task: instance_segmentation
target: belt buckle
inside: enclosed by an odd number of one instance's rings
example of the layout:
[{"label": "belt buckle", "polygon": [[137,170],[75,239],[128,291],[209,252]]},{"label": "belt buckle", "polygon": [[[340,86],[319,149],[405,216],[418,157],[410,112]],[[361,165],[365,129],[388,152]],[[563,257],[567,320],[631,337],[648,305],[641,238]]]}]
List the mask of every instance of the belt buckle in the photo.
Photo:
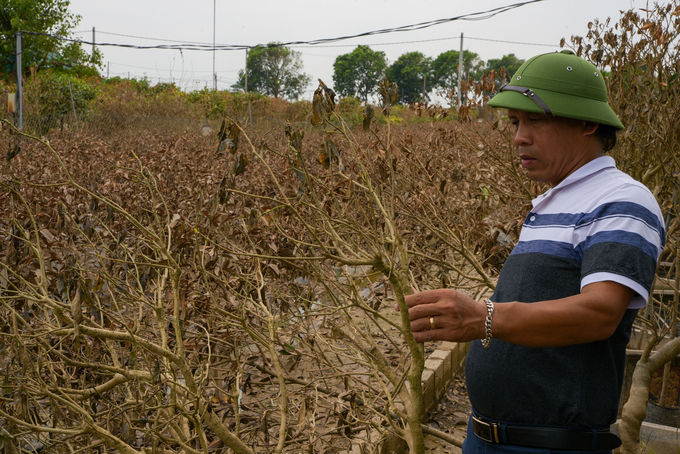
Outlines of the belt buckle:
[{"label": "belt buckle", "polygon": [[498,430],[499,424],[486,422],[479,419],[473,415],[472,418],[473,426],[473,430],[476,436],[485,441],[491,443],[500,443],[500,439],[498,435]]}]

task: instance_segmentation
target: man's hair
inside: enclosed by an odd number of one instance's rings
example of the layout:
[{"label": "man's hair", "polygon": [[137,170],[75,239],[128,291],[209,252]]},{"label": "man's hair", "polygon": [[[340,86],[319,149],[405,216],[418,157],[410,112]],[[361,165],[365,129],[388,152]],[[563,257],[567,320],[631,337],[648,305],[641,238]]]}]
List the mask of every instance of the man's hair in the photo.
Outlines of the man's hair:
[{"label": "man's hair", "polygon": [[609,151],[614,148],[617,143],[617,129],[612,126],[601,124],[600,123],[596,131],[596,135],[600,141],[603,151],[605,152]]}]

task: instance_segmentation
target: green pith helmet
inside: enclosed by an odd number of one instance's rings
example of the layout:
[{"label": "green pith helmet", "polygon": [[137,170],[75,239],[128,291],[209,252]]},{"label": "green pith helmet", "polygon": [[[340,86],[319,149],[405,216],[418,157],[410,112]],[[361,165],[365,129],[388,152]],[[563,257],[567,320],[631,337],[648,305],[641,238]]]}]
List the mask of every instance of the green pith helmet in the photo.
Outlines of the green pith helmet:
[{"label": "green pith helmet", "polygon": [[577,56],[570,50],[535,56],[524,63],[513,76],[510,83],[500,88],[500,92],[489,101],[488,106],[505,108],[589,121],[612,126],[617,129],[625,128],[608,103],[606,86],[601,73],[593,64]]}]

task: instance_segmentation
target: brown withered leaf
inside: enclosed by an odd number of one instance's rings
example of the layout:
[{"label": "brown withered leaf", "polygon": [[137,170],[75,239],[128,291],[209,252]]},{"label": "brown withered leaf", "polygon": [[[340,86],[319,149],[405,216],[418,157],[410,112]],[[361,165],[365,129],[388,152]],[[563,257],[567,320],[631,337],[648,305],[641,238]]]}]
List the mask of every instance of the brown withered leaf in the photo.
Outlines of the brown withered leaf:
[{"label": "brown withered leaf", "polygon": [[221,143],[227,136],[227,118],[225,117],[222,122],[221,125],[220,129],[217,134],[218,136],[218,142]]},{"label": "brown withered leaf", "polygon": [[292,133],[293,131],[292,126],[289,121],[286,121],[284,132],[286,137],[289,141],[292,140]]},{"label": "brown withered leaf", "polygon": [[287,136],[289,142],[289,146],[293,148],[297,153],[301,153],[302,141],[304,137],[305,133],[302,129],[298,128],[294,130],[290,123],[286,122],[285,132],[286,138]]},{"label": "brown withered leaf", "polygon": [[302,183],[307,183],[306,176],[303,169],[303,164],[301,159],[298,155],[295,160],[291,160],[289,163],[291,168],[292,169],[294,174],[300,179]]},{"label": "brown withered leaf", "polygon": [[298,414],[298,419],[296,427],[296,434],[302,434],[307,424],[307,409],[309,397],[305,395],[305,399],[302,400]]},{"label": "brown withered leaf", "polygon": [[217,153],[222,154],[226,149],[233,154],[238,150],[240,131],[240,125],[229,118],[225,117],[222,122],[220,130],[218,133],[218,146]]},{"label": "brown withered leaf", "polygon": [[322,165],[327,169],[330,167],[330,161],[331,163],[329,156],[326,151],[326,145],[327,144],[323,143],[320,146],[320,150],[319,154],[317,158],[317,162]]},{"label": "brown withered leaf", "polygon": [[259,215],[256,209],[251,209],[249,216],[248,223],[248,229],[251,233],[255,231],[258,227],[258,223]]},{"label": "brown withered leaf", "polygon": [[224,204],[228,201],[230,193],[227,189],[233,189],[235,186],[235,179],[236,178],[232,177],[228,184],[227,176],[225,175],[220,182],[218,195],[220,204]]},{"label": "brown withered leaf", "polygon": [[19,154],[21,150],[20,146],[15,142],[12,140],[10,140],[9,143],[8,151],[6,157],[7,162],[11,161],[11,160]]},{"label": "brown withered leaf", "polygon": [[234,175],[237,176],[243,174],[248,163],[248,159],[247,158],[244,154],[240,154],[237,159],[234,165]]},{"label": "brown withered leaf", "polygon": [[334,91],[326,86],[321,79],[318,79],[319,83],[318,88],[314,91],[312,110],[312,115],[311,124],[315,127],[321,124],[329,119],[335,108],[335,95]]},{"label": "brown withered leaf", "polygon": [[320,147],[320,153],[317,159],[318,162],[323,165],[326,169],[330,168],[333,161],[339,163],[340,159],[339,151],[334,143],[331,138],[327,133],[324,140]]},{"label": "brown withered leaf", "polygon": [[599,63],[601,62],[604,55],[604,51],[603,49],[599,49],[593,52],[591,57],[594,62]]},{"label": "brown withered leaf", "polygon": [[398,89],[397,83],[390,83],[385,76],[379,85],[378,89],[378,93],[380,97],[381,101],[381,105],[384,113],[387,113],[392,105],[396,104],[399,98]]}]

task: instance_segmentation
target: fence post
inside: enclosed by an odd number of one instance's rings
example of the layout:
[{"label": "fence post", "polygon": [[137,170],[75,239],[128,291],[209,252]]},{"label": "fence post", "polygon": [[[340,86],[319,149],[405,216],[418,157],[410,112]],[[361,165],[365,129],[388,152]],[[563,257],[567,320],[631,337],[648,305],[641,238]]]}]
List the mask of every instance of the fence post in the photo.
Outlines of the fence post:
[{"label": "fence post", "polygon": [[252,119],[251,102],[250,97],[248,94],[248,53],[249,49],[247,48],[246,47],[246,52],[245,73],[245,93],[248,100],[249,125],[252,126]]},{"label": "fence post", "polygon": [[16,55],[17,77],[17,115],[18,113],[17,128],[21,131],[23,131],[23,113],[22,90],[22,34],[20,30],[16,35]]},{"label": "fence post", "polygon": [[68,82],[69,86],[70,95],[72,107],[76,124],[76,129],[77,133],[79,131],[78,120],[76,112],[76,110],[73,95],[71,83],[71,82],[70,78]]},{"label": "fence post", "polygon": [[458,108],[462,107],[462,87],[463,65],[463,34],[461,31],[460,44],[459,58],[458,77]]}]

